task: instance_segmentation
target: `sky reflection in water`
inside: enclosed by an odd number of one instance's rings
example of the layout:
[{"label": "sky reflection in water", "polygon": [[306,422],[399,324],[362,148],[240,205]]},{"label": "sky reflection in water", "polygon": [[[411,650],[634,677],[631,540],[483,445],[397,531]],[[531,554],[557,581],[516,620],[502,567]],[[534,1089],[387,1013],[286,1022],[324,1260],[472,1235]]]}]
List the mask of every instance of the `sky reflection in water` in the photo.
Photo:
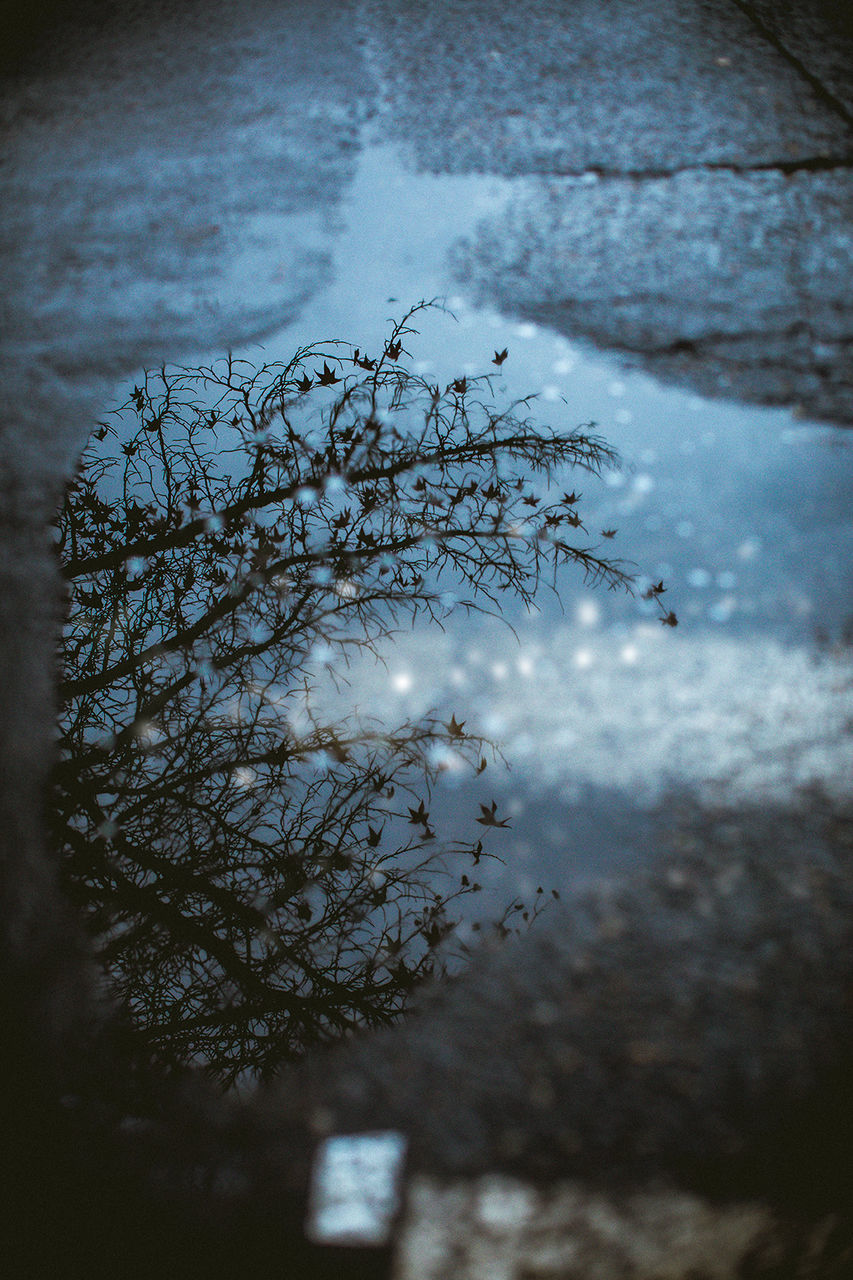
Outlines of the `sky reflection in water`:
[{"label": "sky reflection in water", "polygon": [[[649,811],[672,787],[726,802],[749,796],[790,800],[796,788],[815,780],[842,792],[853,770],[850,651],[837,650],[851,618],[853,436],[841,429],[798,421],[790,412],[710,400],[666,386],[547,329],[469,305],[447,274],[450,245],[506,200],[515,184],[492,177],[438,177],[410,172],[392,147],[365,149],[335,237],[335,283],[307,305],[297,325],[263,343],[264,357],[277,358],[307,339],[340,335],[370,348],[385,333],[385,320],[421,297],[443,296],[457,319],[428,313],[412,346],[415,370],[440,380],[487,371],[495,348],[510,348],[495,389],[511,398],[536,393],[536,416],[571,427],[592,420],[623,456],[624,470],[580,482],[590,527],[619,529],[610,550],[636,563],[639,574],[664,579],[681,627],[664,630],[643,603],[615,593],[589,591],[568,571],[560,584],[563,606],[543,589],[538,614],[507,613],[518,639],[499,621],[458,617],[445,634],[422,628],[388,648],[387,667],[364,664],[350,673],[352,703],[399,717],[437,706],[458,712],[502,743],[512,770],[489,777],[515,811],[510,877],[526,882],[548,875],[553,883],[645,859],[657,847]],[[470,811],[469,783],[452,777],[443,797],[449,819]]]},{"label": "sky reflection in water", "polygon": [[[297,324],[238,354],[269,360],[285,358],[304,342],[340,337],[371,351],[385,338],[387,322],[420,298],[443,297],[456,318],[427,312],[410,344],[415,370],[439,381],[492,370],[493,351],[507,345],[510,355],[495,381],[496,400],[536,394],[535,416],[567,428],[592,421],[624,458],[622,471],[566,481],[582,489],[588,527],[619,529],[607,550],[634,562],[647,581],[664,578],[680,628],[661,628],[653,608],[616,592],[590,591],[568,570],[559,586],[562,603],[543,588],[537,613],[506,612],[518,639],[499,620],[457,617],[445,634],[423,626],[389,646],[384,667],[366,660],[350,672],[350,689],[340,695],[328,681],[328,704],[342,711],[352,704],[399,718],[436,707],[454,712],[501,743],[512,770],[490,772],[490,794],[498,788],[516,816],[506,847],[510,882],[525,884],[547,876],[552,884],[646,859],[657,846],[650,811],[671,788],[726,802],[746,797],[790,800],[797,787],[816,780],[840,792],[853,772],[851,649],[838,645],[851,621],[853,435],[840,429],[797,421],[790,412],[710,400],[662,385],[548,329],[470,306],[448,274],[447,255],[454,242],[507,200],[516,183],[488,176],[440,177],[410,172],[395,148],[367,147],[335,225],[318,229],[324,247],[332,236],[335,282],[305,306]],[[441,796],[449,824],[471,814],[482,790],[451,774]]]}]

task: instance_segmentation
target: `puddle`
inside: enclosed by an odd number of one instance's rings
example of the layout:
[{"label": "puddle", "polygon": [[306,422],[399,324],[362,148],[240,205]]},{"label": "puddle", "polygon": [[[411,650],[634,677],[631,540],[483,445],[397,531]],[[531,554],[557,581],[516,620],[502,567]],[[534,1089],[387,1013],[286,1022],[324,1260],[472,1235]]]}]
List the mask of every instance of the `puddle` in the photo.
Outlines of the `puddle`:
[{"label": "puddle", "polygon": [[[298,324],[234,354],[257,363],[287,359],[305,343],[338,338],[380,352],[396,319],[421,298],[445,297],[449,311],[419,312],[409,345],[413,372],[439,384],[491,371],[495,404],[534,395],[527,412],[534,422],[570,429],[592,422],[624,459],[620,469],[554,477],[557,487],[583,491],[582,518],[606,554],[636,563],[639,595],[587,589],[571,567],[527,609],[509,603],[498,617],[452,614],[442,630],[422,622],[379,644],[380,660],[356,651],[347,672],[329,672],[323,628],[305,631],[305,668],[294,668],[289,598],[355,597],[350,571],[317,566],[293,530],[323,512],[330,488],[295,488],[278,532],[274,513],[225,528],[216,505],[260,467],[259,438],[247,428],[234,465],[207,417],[162,431],[139,405],[139,453],[114,450],[147,491],[168,489],[156,527],[141,506],[115,519],[121,490],[106,483],[65,516],[68,548],[85,535],[104,563],[93,575],[84,560],[66,654],[72,675],[57,788],[68,855],[114,953],[122,995],[153,1027],[161,1052],[219,1063],[223,1080],[259,1070],[359,1022],[393,1017],[421,969],[406,967],[407,946],[443,941],[442,892],[469,931],[520,896],[532,910],[581,880],[648,863],[661,846],[670,797],[681,794],[709,804],[790,806],[815,787],[842,798],[853,774],[853,676],[851,614],[853,436],[778,412],[715,402],[665,387],[543,327],[469,306],[446,271],[451,245],[509,197],[510,181],[410,174],[389,148],[368,148],[340,208],[328,287],[305,304]],[[447,730],[429,810],[402,790],[390,807],[396,745],[378,743],[370,796],[352,746],[322,729],[356,710],[392,729],[434,713]],[[474,778],[480,748],[458,769],[460,725],[499,744],[509,768],[494,760]],[[317,446],[287,454],[283,434],[268,463],[285,487]],[[270,544],[301,551],[279,578],[251,556]],[[680,625],[668,628],[642,589],[661,580]],[[282,253],[296,259],[318,228],[303,217]],[[356,538],[341,477],[328,511]],[[432,827],[454,847],[438,879],[431,858]],[[156,559],[176,530],[202,512],[204,527]],[[313,682],[307,708],[294,717],[294,671]],[[149,558],[126,550],[133,521],[151,538]],[[488,848],[505,861],[481,860],[475,842],[485,826],[500,828]],[[171,628],[193,642],[161,647]],[[268,986],[269,1007],[255,994],[257,974]],[[283,844],[297,869],[281,876]],[[399,758],[414,739],[402,732]]]},{"label": "puddle", "polygon": [[[623,469],[581,483],[590,527],[619,530],[611,546],[651,582],[663,578],[681,626],[662,630],[650,607],[617,593],[587,591],[569,569],[560,583],[563,606],[543,590],[537,615],[508,610],[518,641],[499,623],[461,618],[441,637],[425,632],[405,637],[386,655],[387,669],[364,664],[350,673],[352,700],[402,716],[435,707],[467,714],[504,744],[512,768],[500,788],[517,810],[515,850],[523,849],[527,873],[573,878],[622,864],[633,811],[634,848],[650,853],[656,838],[651,813],[670,787],[726,801],[766,794],[790,802],[798,789],[815,781],[842,792],[852,771],[850,649],[837,645],[853,618],[852,434],[839,428],[796,420],[790,412],[711,400],[656,381],[544,327],[468,305],[448,271],[449,250],[482,217],[495,214],[524,180],[417,174],[394,147],[367,147],[341,209],[343,223],[335,247],[334,284],[313,298],[297,325],[264,342],[264,355],[279,359],[310,335],[346,336],[368,348],[382,339],[386,320],[419,298],[443,297],[456,318],[428,313],[411,343],[415,369],[439,380],[491,370],[495,349],[509,348],[495,389],[510,399],[535,393],[536,420],[570,426],[593,422],[623,457]],[[550,834],[561,831],[577,856],[561,869]],[[622,806],[604,798],[608,788],[622,796]],[[446,805],[460,809],[458,792]]]},{"label": "puddle", "polygon": [[[605,476],[603,486],[584,485],[602,525],[618,524],[620,552],[653,577],[666,576],[681,619],[695,630],[721,627],[746,636],[763,629],[788,642],[810,644],[819,630],[834,636],[853,612],[850,578],[853,550],[850,495],[853,478],[853,436],[843,429],[797,421],[790,412],[711,400],[662,385],[548,329],[469,306],[448,274],[447,257],[453,243],[507,201],[516,183],[491,177],[440,177],[409,172],[395,147],[366,148],[341,209],[342,224],[334,249],[334,283],[307,303],[298,322],[244,353],[282,359],[307,339],[335,336],[361,343],[364,350],[379,345],[387,329],[386,320],[421,298],[442,297],[456,318],[426,313],[412,342],[415,370],[440,379],[489,371],[496,346],[510,351],[495,387],[509,398],[536,395],[535,417],[570,426],[592,421],[623,457],[625,470]],[[606,616],[631,616],[610,600],[598,600]]]}]

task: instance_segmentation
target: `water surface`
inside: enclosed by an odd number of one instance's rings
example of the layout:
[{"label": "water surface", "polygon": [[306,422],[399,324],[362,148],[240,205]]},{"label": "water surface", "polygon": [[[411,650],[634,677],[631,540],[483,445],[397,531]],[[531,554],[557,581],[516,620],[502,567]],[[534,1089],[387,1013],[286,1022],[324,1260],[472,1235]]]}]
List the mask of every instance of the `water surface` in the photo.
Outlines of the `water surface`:
[{"label": "water surface", "polygon": [[[496,396],[537,395],[534,412],[542,421],[570,427],[593,421],[623,457],[623,467],[598,479],[566,477],[566,485],[582,488],[588,527],[619,530],[608,549],[636,563],[641,585],[663,578],[680,627],[662,628],[651,606],[619,594],[589,590],[568,570],[558,585],[560,599],[543,590],[536,613],[508,612],[515,636],[498,620],[460,618],[444,635],[423,629],[397,639],[384,667],[366,664],[353,672],[345,701],[400,717],[436,707],[455,712],[501,743],[512,769],[488,778],[514,813],[508,874],[528,886],[542,876],[554,883],[647,859],[658,846],[654,809],[672,789],[727,803],[748,797],[790,803],[814,782],[841,793],[851,773],[851,669],[846,647],[851,617],[853,439],[843,429],[799,420],[789,411],[709,400],[622,367],[617,361],[543,327],[470,305],[452,277],[448,255],[455,241],[509,198],[514,182],[490,177],[439,177],[416,173],[404,154],[384,145],[365,148],[335,236],[334,283],[308,303],[297,324],[263,343],[266,358],[278,358],[309,338],[340,336],[372,349],[387,331],[386,321],[420,298],[443,297],[454,316],[427,313],[410,345],[415,369],[439,380],[491,370],[495,349],[510,349],[495,385]],[[448,815],[468,813],[473,793],[463,779],[442,791]]]}]

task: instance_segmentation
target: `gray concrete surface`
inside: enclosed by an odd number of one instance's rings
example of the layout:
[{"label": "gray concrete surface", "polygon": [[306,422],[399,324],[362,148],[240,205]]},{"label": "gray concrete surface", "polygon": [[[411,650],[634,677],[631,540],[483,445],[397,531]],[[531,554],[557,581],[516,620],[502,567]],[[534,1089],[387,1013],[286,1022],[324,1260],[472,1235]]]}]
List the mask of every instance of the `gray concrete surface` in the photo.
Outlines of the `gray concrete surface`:
[{"label": "gray concrete surface", "polygon": [[498,14],[490,4],[433,4],[426,15],[388,3],[370,6],[384,35],[370,49],[383,89],[381,118],[388,136],[406,143],[418,165],[436,171],[484,171],[528,177],[528,184],[505,212],[485,220],[457,252],[459,275],[480,299],[629,355],[662,376],[698,385],[703,392],[798,406],[808,416],[849,422],[853,414],[851,324],[846,294],[853,253],[851,225],[850,39],[842,31],[821,29],[819,14],[801,31],[810,7],[791,6],[777,40],[746,4],[620,4],[608,12],[606,38],[601,39],[600,6],[581,0],[565,23],[562,5],[512,5]]},{"label": "gray concrete surface", "polygon": [[[474,1175],[497,1166],[530,1177],[621,1175],[635,1186],[654,1174],[714,1198],[776,1199],[809,1223],[851,1211],[837,1177],[850,1124],[837,1084],[849,1061],[849,850],[839,834],[803,845],[793,868],[766,831],[756,851],[730,858],[706,884],[707,860],[578,905],[567,923],[447,992],[412,1026],[311,1070],[308,1081],[250,1111],[226,1109],[193,1086],[154,1088],[157,1119],[129,1120],[123,1065],[113,1040],[93,1051],[98,1026],[112,1026],[86,955],[60,899],[42,817],[51,756],[54,639],[60,605],[45,528],[52,504],[117,380],[148,364],[242,342],[291,321],[331,272],[337,213],[365,132],[401,143],[415,164],[442,171],[484,170],[530,179],[510,212],[458,249],[460,268],[484,295],[712,389],[807,406],[815,415],[851,422],[850,371],[849,83],[839,40],[816,7],[790,5],[780,17],[732,3],[591,5],[317,5],[256,0],[239,7],[203,3],[92,9],[34,43],[2,82],[3,152],[0,557],[0,828],[3,837],[5,1105],[14,1143],[22,1275],[44,1275],[52,1246],[64,1248],[65,1274],[225,1274],[294,1255],[310,1150],[326,1125],[392,1123],[410,1131],[419,1168]],[[59,1102],[83,1071],[104,1092],[72,1122]],[[332,1259],[332,1275],[389,1264],[381,1259]],[[831,1176],[818,1185],[809,1172],[819,1160]],[[652,233],[664,225],[671,239],[663,251]]]},{"label": "gray concrete surface", "polygon": [[536,182],[502,214],[483,222],[474,238],[457,249],[458,274],[477,296],[567,333],[580,333],[669,379],[697,387],[704,395],[722,395],[795,406],[803,416],[849,421],[853,412],[851,329],[846,303],[853,266],[853,181],[849,171],[784,173],[778,170],[754,172],[688,169],[665,177],[603,177],[590,184],[581,177]]}]

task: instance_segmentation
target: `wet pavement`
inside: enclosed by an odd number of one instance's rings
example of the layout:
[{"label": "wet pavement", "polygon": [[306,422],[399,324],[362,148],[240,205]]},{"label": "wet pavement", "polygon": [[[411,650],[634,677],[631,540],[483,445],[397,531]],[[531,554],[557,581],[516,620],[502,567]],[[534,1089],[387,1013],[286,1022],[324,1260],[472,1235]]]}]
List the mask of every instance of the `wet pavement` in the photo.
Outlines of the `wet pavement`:
[{"label": "wet pavement", "polygon": [[[403,147],[417,167],[435,173],[495,173],[520,179],[506,209],[484,221],[457,254],[458,269],[480,299],[630,354],[667,377],[691,381],[712,393],[803,406],[810,415],[850,419],[851,332],[843,294],[851,271],[850,111],[843,101],[784,44],[772,41],[743,4],[717,3],[700,6],[623,4],[611,12],[603,35],[598,5],[580,3],[566,24],[559,6],[521,4],[498,14],[492,5],[432,5],[427,16],[406,7],[380,3],[366,7],[373,22],[367,60],[381,87],[377,129]],[[838,54],[845,40],[837,31],[825,42]],[[809,63],[814,47],[796,47]]]},{"label": "wet pavement", "polygon": [[[625,457],[626,469],[583,484],[590,512],[648,579],[664,578],[681,625],[665,630],[637,602],[564,584],[565,616],[543,598],[543,613],[518,621],[521,641],[483,624],[431,641],[406,636],[383,674],[362,670],[359,696],[403,714],[421,705],[468,708],[504,744],[514,767],[502,796],[516,814],[510,886],[533,887],[541,874],[564,886],[566,845],[575,854],[568,880],[645,861],[659,843],[658,810],[673,801],[763,806],[781,822],[842,796],[851,765],[850,569],[851,395],[851,36],[821,5],[626,3],[616,6],[546,4],[387,4],[378,0],[327,7],[258,1],[244,6],[167,5],[122,17],[93,5],[89,21],[47,37],[3,83],[3,459],[2,661],[4,678],[2,827],[19,875],[11,947],[48,956],[37,982],[59,965],[37,823],[51,753],[53,632],[58,609],[44,523],[93,426],[147,365],[205,360],[226,348],[274,357],[304,342],[338,336],[369,348],[413,301],[443,295],[459,318],[426,324],[412,359],[436,377],[483,370],[500,346],[510,351],[500,374],[508,396],[537,393],[536,414],[570,426],[593,419]],[[450,1097],[467,1041],[462,997],[435,1070],[432,1144],[463,1118],[471,1099]],[[448,814],[478,800],[448,790]],[[487,1165],[495,1149],[486,1133],[476,1157]],[[399,1095],[393,1115],[424,1104]],[[416,1056],[435,1033],[412,1032]]]}]

